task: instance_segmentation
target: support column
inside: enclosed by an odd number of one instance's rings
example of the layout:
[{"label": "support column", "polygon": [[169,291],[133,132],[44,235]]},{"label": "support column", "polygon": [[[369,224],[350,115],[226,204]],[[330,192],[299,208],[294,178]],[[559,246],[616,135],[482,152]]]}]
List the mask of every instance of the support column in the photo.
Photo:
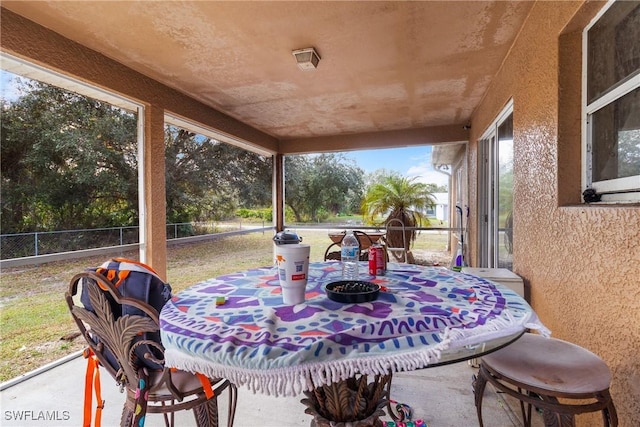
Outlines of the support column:
[{"label": "support column", "polygon": [[277,232],[282,231],[284,228],[285,217],[284,208],[284,156],[279,153],[273,156],[273,188],[272,192],[274,224]]},{"label": "support column", "polygon": [[166,199],[165,166],[164,121],[164,110],[155,106],[149,106],[145,107],[144,128],[144,176],[145,180],[144,189],[145,214],[142,219],[145,225],[144,248],[145,262],[151,266],[163,280],[167,280],[167,250],[166,227]]}]

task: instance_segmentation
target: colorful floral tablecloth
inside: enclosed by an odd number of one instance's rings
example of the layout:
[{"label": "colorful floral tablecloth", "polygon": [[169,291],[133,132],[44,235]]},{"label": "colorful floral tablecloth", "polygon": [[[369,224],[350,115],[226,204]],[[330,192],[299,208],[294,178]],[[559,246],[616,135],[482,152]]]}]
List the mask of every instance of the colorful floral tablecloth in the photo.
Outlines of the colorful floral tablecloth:
[{"label": "colorful floral tablecloth", "polygon": [[[545,330],[526,301],[507,288],[484,279],[436,267],[427,267],[405,264],[390,264],[386,275],[375,277],[362,274],[361,280],[371,281],[387,288],[374,302],[355,304],[336,303],[325,296],[324,285],[342,279],[340,262],[311,263],[305,303],[292,306],[283,304],[275,267],[261,268],[219,277],[199,283],[175,295],[165,306],[159,316],[167,366],[227,379],[239,386],[246,385],[254,391],[275,395],[293,395],[360,374],[372,375],[398,371],[419,369],[437,363],[443,354],[456,348],[475,345],[502,337],[516,335],[526,328]],[[362,262],[360,272],[366,272],[366,265]]]}]

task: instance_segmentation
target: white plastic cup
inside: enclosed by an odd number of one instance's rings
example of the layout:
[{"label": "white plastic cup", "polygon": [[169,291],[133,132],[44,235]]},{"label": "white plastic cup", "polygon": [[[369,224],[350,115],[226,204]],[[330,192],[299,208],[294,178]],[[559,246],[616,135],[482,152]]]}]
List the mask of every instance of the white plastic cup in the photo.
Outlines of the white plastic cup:
[{"label": "white plastic cup", "polygon": [[305,294],[308,277],[310,249],[310,244],[286,244],[275,246],[276,261],[278,268],[278,273],[279,281],[282,289],[283,303],[290,305],[300,304],[305,301]]}]

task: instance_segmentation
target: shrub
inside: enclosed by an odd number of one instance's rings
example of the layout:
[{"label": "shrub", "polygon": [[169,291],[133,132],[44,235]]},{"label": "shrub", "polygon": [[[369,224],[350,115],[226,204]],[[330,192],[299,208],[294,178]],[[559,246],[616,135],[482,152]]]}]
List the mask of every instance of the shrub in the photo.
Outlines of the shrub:
[{"label": "shrub", "polygon": [[261,208],[255,209],[241,208],[237,209],[235,213],[237,217],[248,219],[256,219],[268,221],[272,221],[273,218],[271,206],[267,208]]}]

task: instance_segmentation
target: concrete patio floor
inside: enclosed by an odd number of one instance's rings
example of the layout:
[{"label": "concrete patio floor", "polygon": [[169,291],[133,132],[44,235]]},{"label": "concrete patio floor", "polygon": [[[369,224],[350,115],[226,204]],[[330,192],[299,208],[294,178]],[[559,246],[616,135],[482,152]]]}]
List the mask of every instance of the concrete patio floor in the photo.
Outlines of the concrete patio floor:
[{"label": "concrete patio floor", "polygon": [[[6,427],[61,427],[82,425],[84,384],[86,361],[80,356],[26,380],[6,388],[0,392],[1,417],[0,425]],[[393,375],[392,399],[410,405],[414,413],[414,419],[422,419],[431,427],[465,427],[478,426],[471,382],[476,369],[464,362],[456,364]],[[239,388],[238,393],[238,403],[235,421],[235,427],[287,427],[310,426],[311,416],[304,413],[304,408],[300,401],[303,396],[279,398],[253,393],[245,388]],[[518,402],[498,393],[488,384],[483,405],[483,416],[485,427],[501,427],[522,426]],[[102,392],[105,403],[101,425],[108,427],[118,427],[124,398],[110,376],[102,369]],[[184,411],[176,415],[176,426],[195,426],[192,413]],[[147,427],[163,426],[162,415],[150,414],[145,422]],[[226,424],[226,393],[219,398],[222,425]],[[533,427],[543,426],[541,416],[534,413]],[[381,419],[390,421],[388,416]]]}]

